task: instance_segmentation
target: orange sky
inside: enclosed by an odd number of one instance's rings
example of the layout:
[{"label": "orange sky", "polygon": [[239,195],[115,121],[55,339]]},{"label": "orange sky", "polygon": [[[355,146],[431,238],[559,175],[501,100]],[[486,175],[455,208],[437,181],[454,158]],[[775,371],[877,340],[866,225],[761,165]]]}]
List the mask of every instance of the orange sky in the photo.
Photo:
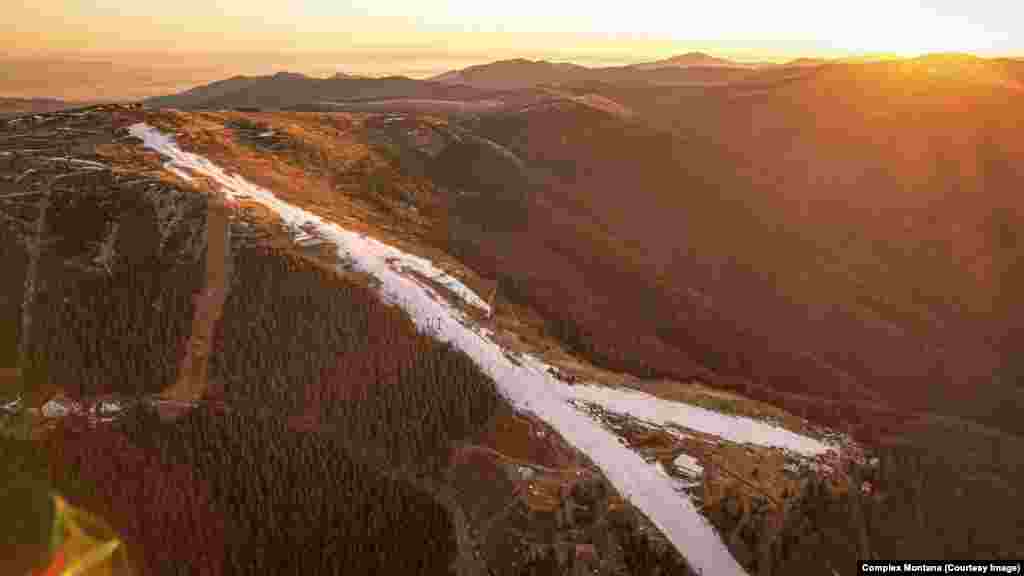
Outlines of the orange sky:
[{"label": "orange sky", "polygon": [[[521,0],[499,3],[474,0],[368,0],[360,2],[329,0],[270,2],[266,0],[176,0],[172,2],[141,2],[137,0],[15,0],[0,21],[0,36],[8,54],[66,51],[93,53],[153,51],[160,54],[190,52],[341,54],[360,65],[359,73],[385,73],[401,68],[415,76],[415,69],[434,72],[446,62],[477,62],[515,56],[614,64],[648,60],[690,50],[702,50],[733,58],[781,60],[799,56],[840,56],[868,52],[911,54],[941,51],[967,51],[987,55],[1024,54],[1024,34],[1014,33],[1024,21],[1024,2],[1005,0],[868,0],[841,3],[816,0],[780,0],[764,1],[718,0],[699,4],[646,0],[613,3],[602,0]],[[181,58],[155,58],[171,65]]]}]

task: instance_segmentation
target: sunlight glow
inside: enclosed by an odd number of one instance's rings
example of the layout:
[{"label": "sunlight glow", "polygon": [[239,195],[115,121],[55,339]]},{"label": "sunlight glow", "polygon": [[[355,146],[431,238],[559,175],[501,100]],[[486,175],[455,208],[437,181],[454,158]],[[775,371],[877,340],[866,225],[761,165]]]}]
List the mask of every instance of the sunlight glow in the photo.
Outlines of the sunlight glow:
[{"label": "sunlight glow", "polygon": [[847,3],[794,0],[767,2],[724,0],[700,4],[637,0],[625,4],[606,0],[521,0],[509,3],[480,2],[476,0],[308,0],[283,3],[266,0],[180,0],[158,3],[119,0],[41,0],[9,7],[0,28],[8,52],[51,50],[202,52],[346,52],[354,50],[411,50],[436,54],[538,55],[551,59],[576,58],[584,54],[641,59],[698,49],[726,56],[773,59],[801,56],[841,56],[868,53],[915,55],[928,52],[966,51],[983,54],[1024,54],[1024,34],[1012,33],[1024,19],[1024,3],[999,0],[865,0]]}]

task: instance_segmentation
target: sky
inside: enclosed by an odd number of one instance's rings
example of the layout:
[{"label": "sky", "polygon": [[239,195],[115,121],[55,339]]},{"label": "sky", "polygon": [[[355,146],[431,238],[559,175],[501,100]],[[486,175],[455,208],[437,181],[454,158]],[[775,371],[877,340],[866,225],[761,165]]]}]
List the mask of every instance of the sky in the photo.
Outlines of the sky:
[{"label": "sky", "polygon": [[0,46],[9,54],[69,51],[93,53],[156,53],[207,52],[230,53],[343,53],[378,58],[450,58],[484,61],[514,56],[590,62],[628,63],[696,49],[733,58],[777,60],[800,56],[839,56],[862,53],[972,52],[984,55],[1024,55],[1024,34],[1014,34],[1024,20],[1024,2],[1008,0],[870,0],[846,1],[804,0],[677,2],[666,0],[516,0],[510,3],[475,0],[181,0],[150,2],[135,0],[13,0],[0,23]]}]

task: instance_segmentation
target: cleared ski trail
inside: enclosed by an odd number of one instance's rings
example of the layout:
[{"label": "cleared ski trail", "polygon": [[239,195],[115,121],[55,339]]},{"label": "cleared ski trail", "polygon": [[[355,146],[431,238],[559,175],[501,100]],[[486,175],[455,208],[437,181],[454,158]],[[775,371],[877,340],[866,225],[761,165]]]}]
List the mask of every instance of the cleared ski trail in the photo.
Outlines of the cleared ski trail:
[{"label": "cleared ski trail", "polygon": [[587,386],[571,387],[549,374],[547,364],[527,354],[511,360],[487,332],[430,288],[404,271],[410,269],[441,283],[466,302],[487,311],[489,306],[473,291],[423,258],[405,253],[366,236],[348,230],[276,197],[273,193],[219,167],[203,157],[179,149],[172,138],[143,123],[131,126],[131,133],[166,158],[165,168],[190,180],[190,172],[207,177],[220,186],[225,196],[253,200],[276,212],[298,235],[310,228],[337,247],[338,257],[379,280],[381,297],[405,310],[420,330],[431,333],[465,352],[496,384],[500,393],[519,409],[531,412],[546,422],[599,467],[614,487],[644,513],[664,534],[698,572],[708,576],[738,576],[746,574],[727,549],[719,535],[679,488],[680,484],[622,444],[616,435],[570,404],[571,399],[594,402],[614,411],[657,422],[674,422],[733,440],[788,448],[804,453],[824,452],[829,446],[752,419],[738,418],[630,392]]}]

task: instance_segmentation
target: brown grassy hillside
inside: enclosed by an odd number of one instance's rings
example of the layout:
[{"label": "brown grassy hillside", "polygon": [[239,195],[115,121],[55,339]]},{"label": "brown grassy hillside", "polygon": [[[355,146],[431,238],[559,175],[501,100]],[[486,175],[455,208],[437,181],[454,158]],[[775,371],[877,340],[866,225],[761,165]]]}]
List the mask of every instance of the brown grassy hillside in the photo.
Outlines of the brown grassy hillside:
[{"label": "brown grassy hillside", "polygon": [[[514,150],[546,179],[535,191],[529,230],[506,247],[489,249],[492,258],[514,259],[509,253],[524,251],[520,272],[550,278],[590,273],[588,279],[564,288],[566,304],[548,305],[550,310],[578,307],[570,316],[595,340],[611,326],[630,326],[631,339],[652,338],[702,360],[706,367],[792,393],[882,399],[910,409],[946,410],[1016,429],[1011,407],[1020,403],[1020,389],[1006,384],[1014,355],[1010,331],[1020,324],[1020,243],[1015,236],[1024,216],[1015,192],[1021,181],[1012,167],[1021,161],[1018,70],[999,61],[923,61],[819,68],[788,79],[697,89],[604,85],[596,91],[640,113],[645,126],[626,124],[591,110],[554,107],[484,119],[480,132]],[[611,290],[616,304],[587,322],[578,301],[606,301]],[[629,356],[655,358],[662,345],[649,345]]]}]

